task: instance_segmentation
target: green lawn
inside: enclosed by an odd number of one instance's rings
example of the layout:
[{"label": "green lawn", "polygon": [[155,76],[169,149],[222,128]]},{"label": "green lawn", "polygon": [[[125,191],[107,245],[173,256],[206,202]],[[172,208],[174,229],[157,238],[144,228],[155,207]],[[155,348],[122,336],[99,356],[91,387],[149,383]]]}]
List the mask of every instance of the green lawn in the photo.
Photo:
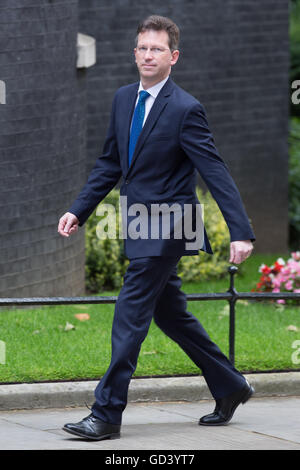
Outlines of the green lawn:
[{"label": "green lawn", "polygon": [[[103,375],[109,364],[110,358],[110,333],[113,316],[114,305],[84,305],[44,307],[21,309],[0,310],[0,340],[4,341],[6,346],[6,357],[5,364],[0,364],[0,382],[23,382],[77,379],[97,379]],[[300,339],[300,315],[299,306],[287,306],[281,309],[271,304],[238,301],[236,305],[236,366],[243,371],[291,369],[300,369],[299,365],[292,363],[291,355],[295,351],[292,347],[293,341]],[[149,333],[142,347],[135,376],[198,374],[199,370],[174,342],[170,340],[152,323]],[[228,353],[228,303],[224,301],[189,302],[189,310],[198,317],[212,338],[227,355]],[[254,255],[244,263],[243,275],[236,274],[236,288],[240,291],[250,291],[259,277],[258,268],[262,262],[272,263],[278,256]],[[209,292],[222,292],[228,289],[229,278],[227,274],[222,280],[184,284],[182,288],[186,293]],[[80,321],[73,316],[78,313],[88,313],[91,318],[86,321]],[[299,331],[290,331],[286,329],[290,325],[298,326]],[[117,292],[104,292],[100,295],[117,295]],[[66,330],[66,324],[72,324],[75,328]]]}]

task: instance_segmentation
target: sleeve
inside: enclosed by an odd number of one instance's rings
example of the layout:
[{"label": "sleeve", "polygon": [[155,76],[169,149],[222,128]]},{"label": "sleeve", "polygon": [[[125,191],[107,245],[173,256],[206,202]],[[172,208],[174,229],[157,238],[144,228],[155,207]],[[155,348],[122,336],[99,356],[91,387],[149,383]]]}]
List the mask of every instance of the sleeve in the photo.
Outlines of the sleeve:
[{"label": "sleeve", "polygon": [[[252,229],[247,215],[238,189],[226,165],[220,156],[216,148],[212,134],[209,129],[204,108],[200,103],[196,103],[186,111],[181,127],[180,134],[180,144],[185,153],[198,171],[218,205],[221,211],[229,229],[231,241],[244,240],[255,241],[255,236]],[[208,213],[205,217],[209,217]]]},{"label": "sleeve", "polygon": [[121,175],[120,158],[117,145],[114,122],[115,117],[116,95],[115,97],[112,106],[111,116],[106,138],[103,149],[102,155],[97,159],[96,163],[89,176],[87,182],[68,211],[76,215],[79,220],[79,225],[82,226],[97,206],[114,187],[117,183]]}]

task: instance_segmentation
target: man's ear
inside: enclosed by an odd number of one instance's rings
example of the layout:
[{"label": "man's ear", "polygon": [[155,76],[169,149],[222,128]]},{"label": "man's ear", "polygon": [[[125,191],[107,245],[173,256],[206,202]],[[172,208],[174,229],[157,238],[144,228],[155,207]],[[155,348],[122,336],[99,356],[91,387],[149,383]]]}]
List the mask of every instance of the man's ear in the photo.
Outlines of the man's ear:
[{"label": "man's ear", "polygon": [[174,65],[177,63],[179,56],[180,53],[179,50],[174,50],[172,53],[171,65],[173,66]]}]

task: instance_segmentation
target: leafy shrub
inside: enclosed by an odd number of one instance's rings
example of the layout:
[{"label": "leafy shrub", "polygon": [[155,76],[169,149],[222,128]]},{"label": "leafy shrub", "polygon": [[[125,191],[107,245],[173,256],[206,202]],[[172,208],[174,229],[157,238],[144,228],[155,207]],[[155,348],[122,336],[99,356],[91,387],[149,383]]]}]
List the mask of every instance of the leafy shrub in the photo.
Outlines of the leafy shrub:
[{"label": "leafy shrub", "polygon": [[300,118],[292,118],[291,120],[289,142],[289,208],[290,244],[291,248],[297,250],[299,249],[300,229],[300,136]]},{"label": "leafy shrub", "polygon": [[[99,239],[96,233],[96,229],[100,219],[97,215],[97,210],[95,210],[86,223],[86,236],[85,240],[86,252],[86,262],[85,266],[86,276],[86,289],[90,292],[97,292],[104,289],[117,289],[121,287],[123,281],[123,277],[129,263],[124,253],[123,240],[119,238],[119,228],[117,223],[116,230],[116,239],[107,238],[105,239]],[[105,198],[102,203],[114,205],[118,218],[119,212],[119,190],[112,190],[109,195]]]},{"label": "leafy shrub", "polygon": [[200,251],[200,255],[182,257],[178,265],[178,273],[183,281],[194,281],[205,280],[213,278],[219,278],[226,274],[226,269],[228,265],[230,236],[226,223],[214,199],[208,191],[204,193],[200,188],[197,188],[197,195],[200,203],[204,205],[204,224],[214,253],[213,256]]},{"label": "leafy shrub", "polygon": [[[290,36],[290,86],[296,80],[300,80],[300,0],[295,0],[290,3],[290,26],[289,30]],[[291,102],[290,105],[290,112],[292,116],[296,116],[300,117],[300,106]]]},{"label": "leafy shrub", "polygon": [[[123,281],[123,277],[129,263],[124,253],[123,240],[119,238],[119,228],[117,223],[116,232],[116,239],[107,238],[105,239],[99,239],[96,234],[97,225],[101,219],[97,215],[97,209],[89,218],[86,225],[86,287],[89,292],[97,292],[104,289],[111,289],[120,288]],[[226,268],[228,264],[229,248],[229,234],[227,226],[219,209],[216,203],[209,192],[203,193],[198,187],[197,192],[199,200],[204,206],[204,216],[205,224],[211,243],[215,255],[212,256],[203,252],[199,255],[182,257],[178,265],[178,272],[183,281],[195,281],[212,278],[217,278],[226,273]],[[119,214],[119,191],[115,189],[103,200],[102,204],[112,204],[115,208],[117,215],[117,221]]]},{"label": "leafy shrub", "polygon": [[[289,226],[290,230],[289,237],[289,242],[291,249],[299,250],[300,226],[300,140],[300,105],[291,103],[290,111],[291,117],[290,125],[289,146]],[[290,85],[295,80],[300,80],[300,0],[294,0],[290,2]]]}]

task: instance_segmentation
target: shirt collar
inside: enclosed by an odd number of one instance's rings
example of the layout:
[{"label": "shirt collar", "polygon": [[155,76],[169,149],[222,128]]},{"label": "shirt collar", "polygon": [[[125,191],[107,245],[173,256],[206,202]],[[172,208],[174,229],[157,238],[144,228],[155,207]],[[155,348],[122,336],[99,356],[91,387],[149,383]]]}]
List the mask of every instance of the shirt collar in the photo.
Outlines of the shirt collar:
[{"label": "shirt collar", "polygon": [[[151,87],[146,90],[153,98],[156,98],[159,93],[164,85],[167,81],[169,77],[169,76],[152,87]],[[144,89],[141,82],[140,81],[138,92],[139,92]]]}]

